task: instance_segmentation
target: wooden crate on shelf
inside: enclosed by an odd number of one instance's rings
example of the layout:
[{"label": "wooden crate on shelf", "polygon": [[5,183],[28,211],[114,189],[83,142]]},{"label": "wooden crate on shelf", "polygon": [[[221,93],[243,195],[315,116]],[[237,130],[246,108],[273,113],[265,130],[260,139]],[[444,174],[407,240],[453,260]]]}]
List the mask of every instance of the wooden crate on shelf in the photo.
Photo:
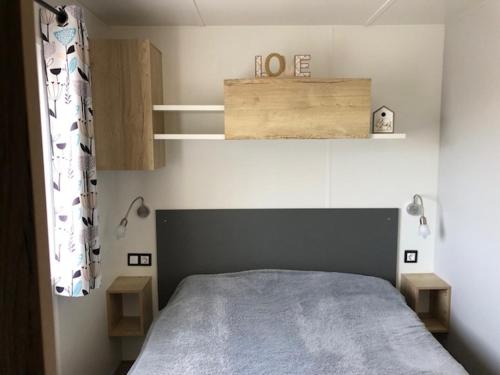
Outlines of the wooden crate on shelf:
[{"label": "wooden crate on shelf", "polygon": [[263,78],[265,79],[233,80],[224,80],[224,123],[226,139],[284,139],[288,138],[305,139],[362,138],[370,138],[371,96],[371,79],[326,79],[300,78]]}]

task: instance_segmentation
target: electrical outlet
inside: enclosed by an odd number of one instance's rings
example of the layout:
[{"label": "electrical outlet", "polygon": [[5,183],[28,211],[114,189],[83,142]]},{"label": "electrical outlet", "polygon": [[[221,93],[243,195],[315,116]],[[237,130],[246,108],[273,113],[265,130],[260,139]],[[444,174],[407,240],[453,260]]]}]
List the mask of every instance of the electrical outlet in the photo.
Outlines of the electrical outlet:
[{"label": "electrical outlet", "polygon": [[151,254],[141,254],[140,257],[140,265],[143,266],[151,266]]},{"label": "electrical outlet", "polygon": [[407,263],[417,263],[418,261],[418,251],[416,250],[405,250],[404,255],[404,262]]},{"label": "electrical outlet", "polygon": [[151,266],[151,253],[129,253],[127,254],[128,258],[127,262],[128,266]]}]

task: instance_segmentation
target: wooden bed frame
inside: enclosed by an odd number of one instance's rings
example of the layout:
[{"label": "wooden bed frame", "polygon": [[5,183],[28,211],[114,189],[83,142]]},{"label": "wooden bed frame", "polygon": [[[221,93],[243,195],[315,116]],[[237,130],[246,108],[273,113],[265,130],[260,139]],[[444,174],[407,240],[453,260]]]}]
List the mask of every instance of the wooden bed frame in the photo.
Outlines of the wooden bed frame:
[{"label": "wooden bed frame", "polygon": [[331,271],[362,274],[383,278],[395,284],[397,267],[398,225],[399,210],[394,208],[382,209],[226,209],[204,210],[156,210],[156,219],[159,309],[164,307],[178,284],[184,277],[194,274],[224,273],[255,269],[278,269]]}]

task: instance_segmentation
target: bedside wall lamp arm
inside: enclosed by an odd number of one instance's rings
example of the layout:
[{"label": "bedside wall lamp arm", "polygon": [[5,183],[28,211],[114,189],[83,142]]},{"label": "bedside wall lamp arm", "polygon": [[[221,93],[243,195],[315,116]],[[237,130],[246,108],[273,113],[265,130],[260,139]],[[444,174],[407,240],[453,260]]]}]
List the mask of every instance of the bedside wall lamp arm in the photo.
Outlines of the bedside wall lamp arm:
[{"label": "bedside wall lamp arm", "polygon": [[144,203],[144,199],[142,196],[138,196],[134,199],[133,199],[128,208],[125,215],[121,220],[116,230],[116,238],[118,239],[124,237],[126,229],[128,222],[128,217],[132,208],[137,201],[141,201],[140,205],[137,210],[137,215],[142,218],[148,217],[150,210]]},{"label": "bedside wall lamp arm", "polygon": [[412,201],[406,206],[407,213],[413,216],[424,216],[424,204],[422,196],[416,193],[413,197]]},{"label": "bedside wall lamp arm", "polygon": [[[414,202],[414,204],[417,204],[421,207],[421,216],[425,216],[424,211],[424,205],[422,196],[418,194],[415,194],[413,198]],[[417,203],[417,199],[420,202],[418,203]]]},{"label": "bedside wall lamp arm", "polygon": [[424,204],[422,196],[416,193],[413,197],[413,201],[407,205],[406,209],[408,214],[415,216],[420,216],[419,223],[420,223],[419,230],[420,235],[425,238],[431,234],[430,230],[428,226],[427,219],[425,216],[424,208]]},{"label": "bedside wall lamp arm", "polygon": [[128,221],[128,216],[135,202],[136,202],[139,200],[141,200],[141,206],[145,205],[144,204],[144,199],[142,196],[138,196],[131,202],[122,220]]}]

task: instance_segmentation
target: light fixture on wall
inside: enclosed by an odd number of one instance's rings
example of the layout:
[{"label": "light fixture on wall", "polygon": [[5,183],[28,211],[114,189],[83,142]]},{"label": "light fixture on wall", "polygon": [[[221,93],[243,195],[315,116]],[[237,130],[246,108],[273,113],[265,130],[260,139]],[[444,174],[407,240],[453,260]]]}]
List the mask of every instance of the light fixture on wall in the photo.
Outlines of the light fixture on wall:
[{"label": "light fixture on wall", "polygon": [[407,205],[406,209],[408,214],[415,216],[420,216],[419,235],[423,237],[423,238],[427,238],[431,233],[424,213],[424,207],[423,200],[421,196],[417,194],[415,194],[412,202]]},{"label": "light fixture on wall", "polygon": [[120,239],[124,237],[126,233],[126,229],[128,222],[128,216],[135,202],[141,201],[140,205],[137,210],[137,215],[142,218],[146,218],[149,214],[150,210],[144,203],[144,199],[142,196],[138,196],[131,202],[124,217],[121,220],[116,230],[116,239]]}]

